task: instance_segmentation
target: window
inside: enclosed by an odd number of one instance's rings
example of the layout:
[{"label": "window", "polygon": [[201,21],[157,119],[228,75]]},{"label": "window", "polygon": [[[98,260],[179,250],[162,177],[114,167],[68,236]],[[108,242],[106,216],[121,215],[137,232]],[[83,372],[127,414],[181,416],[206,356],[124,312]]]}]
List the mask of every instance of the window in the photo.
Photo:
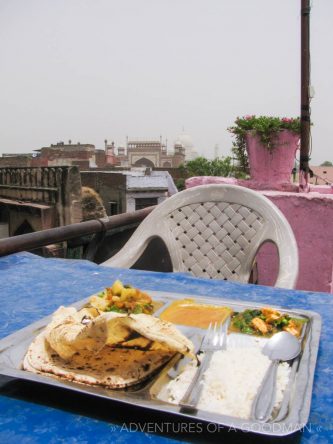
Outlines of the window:
[{"label": "window", "polygon": [[110,211],[110,215],[114,215],[118,214],[118,202],[114,201],[110,201],[109,204]]},{"label": "window", "polygon": [[135,210],[137,210],[141,209],[158,204],[158,201],[157,197],[153,198],[136,198],[135,201]]}]

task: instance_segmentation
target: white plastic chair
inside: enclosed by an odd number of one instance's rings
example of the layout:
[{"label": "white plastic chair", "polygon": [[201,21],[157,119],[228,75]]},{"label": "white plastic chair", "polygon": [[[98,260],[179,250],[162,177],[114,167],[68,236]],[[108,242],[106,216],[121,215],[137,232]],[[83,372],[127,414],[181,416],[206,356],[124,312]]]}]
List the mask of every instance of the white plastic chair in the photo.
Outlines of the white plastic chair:
[{"label": "white plastic chair", "polygon": [[101,265],[124,268],[131,268],[143,253],[152,238],[159,237],[164,241],[170,255],[173,271],[191,273],[195,276],[244,282],[248,282],[257,251],[264,242],[271,241],[277,246],[279,257],[279,271],[275,286],[285,288],[294,288],[298,274],[298,250],[293,232],[286,218],[281,212],[269,199],[255,191],[240,186],[221,184],[208,184],[187,189],[172,196],[157,206],[143,221],[120,251]]}]

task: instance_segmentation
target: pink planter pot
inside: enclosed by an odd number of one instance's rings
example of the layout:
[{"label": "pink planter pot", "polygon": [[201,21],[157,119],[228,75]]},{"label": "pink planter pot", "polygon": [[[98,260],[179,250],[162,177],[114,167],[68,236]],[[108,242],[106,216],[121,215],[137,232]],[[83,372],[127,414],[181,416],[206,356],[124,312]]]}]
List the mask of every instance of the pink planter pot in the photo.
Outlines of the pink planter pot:
[{"label": "pink planter pot", "polygon": [[294,166],[295,155],[298,148],[298,144],[300,137],[299,135],[286,130],[280,132],[274,142],[276,145],[272,150],[268,150],[261,142],[258,136],[253,134],[250,131],[246,136],[246,146],[248,155],[251,179],[258,183],[272,186],[284,183],[290,183],[291,179],[291,173]]}]

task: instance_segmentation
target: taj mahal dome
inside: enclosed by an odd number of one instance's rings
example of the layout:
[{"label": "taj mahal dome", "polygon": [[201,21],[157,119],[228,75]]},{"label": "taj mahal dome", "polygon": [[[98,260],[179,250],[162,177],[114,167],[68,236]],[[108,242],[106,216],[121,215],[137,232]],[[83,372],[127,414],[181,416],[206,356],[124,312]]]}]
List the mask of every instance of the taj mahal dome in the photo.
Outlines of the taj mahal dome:
[{"label": "taj mahal dome", "polygon": [[179,135],[178,136],[175,142],[175,146],[177,146],[182,145],[185,150],[185,161],[189,161],[194,159],[199,156],[198,155],[197,151],[195,150],[191,136],[183,132]]}]

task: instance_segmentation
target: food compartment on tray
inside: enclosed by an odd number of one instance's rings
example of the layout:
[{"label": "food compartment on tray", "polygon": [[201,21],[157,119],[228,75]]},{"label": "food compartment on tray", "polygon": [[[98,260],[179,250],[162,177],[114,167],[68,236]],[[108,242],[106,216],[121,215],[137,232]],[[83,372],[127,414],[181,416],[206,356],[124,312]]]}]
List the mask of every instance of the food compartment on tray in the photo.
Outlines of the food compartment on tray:
[{"label": "food compartment on tray", "polygon": [[[253,401],[261,382],[268,367],[268,358],[261,354],[261,350],[268,339],[230,332],[227,343],[227,350],[216,352],[207,371],[208,383],[204,384],[202,380],[198,383],[203,385],[201,397],[202,401],[197,408],[209,411],[213,410],[217,414],[233,416],[237,410],[242,411],[239,407],[242,398],[250,397]],[[195,372],[195,362],[189,362],[185,357],[168,364],[157,377],[149,390],[152,397],[164,402],[178,405],[188,386]],[[288,385],[291,369],[288,362],[280,365],[279,378],[284,381],[280,386],[280,390],[278,404],[274,411],[273,419],[278,415],[283,396]],[[234,397],[232,391],[237,389],[237,384],[241,385],[243,380],[250,387],[243,387],[241,393],[234,392]],[[237,402],[230,411],[226,407],[226,403],[232,403],[233,399],[227,400],[230,396],[236,398]],[[248,414],[250,414],[252,404],[247,406]],[[227,398],[220,405],[218,399]],[[205,388],[210,392],[209,396],[204,393]],[[233,385],[229,383],[235,374]],[[246,415],[243,419],[252,419]],[[172,370],[176,368],[176,373]],[[221,385],[218,384],[220,378]],[[218,393],[219,387],[221,391]]]},{"label": "food compartment on tray", "polygon": [[201,328],[203,329],[208,328],[209,324],[215,322],[224,323],[228,317],[232,314],[232,309],[229,307],[217,304],[198,301],[192,298],[183,298],[170,302],[160,309],[156,314],[158,316],[163,320],[178,325]]}]

